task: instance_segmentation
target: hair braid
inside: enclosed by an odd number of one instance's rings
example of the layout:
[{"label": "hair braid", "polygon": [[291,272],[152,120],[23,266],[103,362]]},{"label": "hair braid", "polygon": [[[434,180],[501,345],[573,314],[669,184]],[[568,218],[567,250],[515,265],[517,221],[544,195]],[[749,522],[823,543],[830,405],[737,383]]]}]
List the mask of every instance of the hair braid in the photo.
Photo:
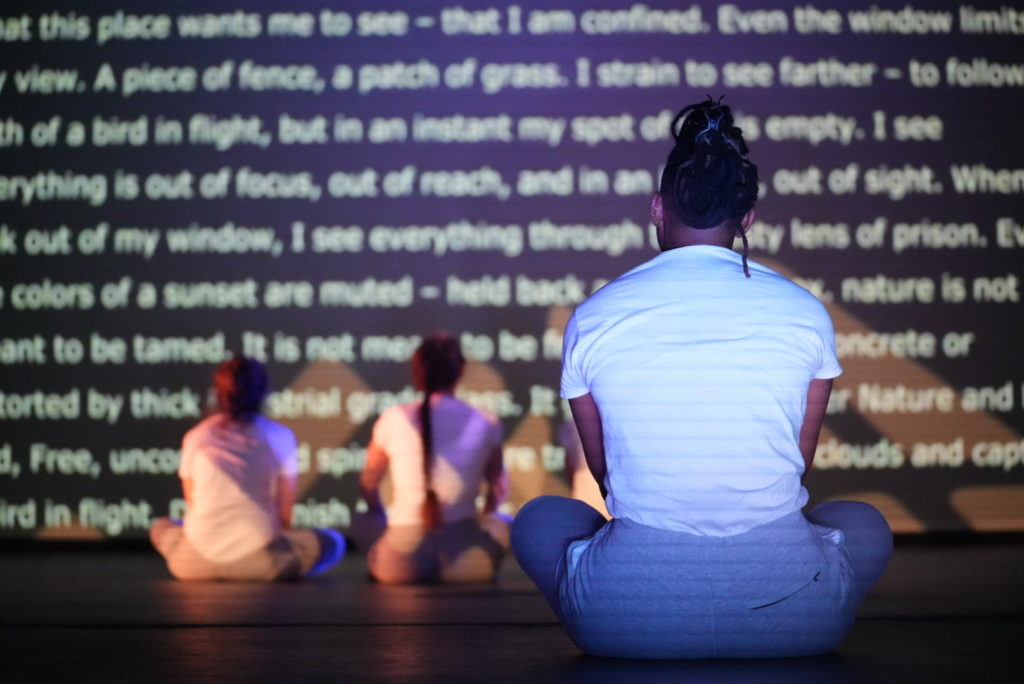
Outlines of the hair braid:
[{"label": "hair braid", "polygon": [[424,393],[424,398],[419,408],[419,415],[421,428],[420,432],[424,453],[424,457],[422,465],[425,479],[425,498],[422,512],[422,516],[425,527],[432,529],[439,527],[441,522],[440,504],[435,491],[432,486],[432,468],[434,459],[432,426],[430,406],[430,401],[434,391],[429,391]]},{"label": "hair braid", "polygon": [[465,362],[457,340],[443,333],[428,336],[419,346],[413,356],[414,377],[417,385],[425,394],[418,410],[420,422],[420,432],[424,456],[422,465],[425,485],[425,497],[422,512],[422,516],[425,527],[432,529],[439,527],[443,521],[438,497],[432,485],[432,471],[435,458],[431,409],[430,405],[433,394],[453,389],[460,376]]}]

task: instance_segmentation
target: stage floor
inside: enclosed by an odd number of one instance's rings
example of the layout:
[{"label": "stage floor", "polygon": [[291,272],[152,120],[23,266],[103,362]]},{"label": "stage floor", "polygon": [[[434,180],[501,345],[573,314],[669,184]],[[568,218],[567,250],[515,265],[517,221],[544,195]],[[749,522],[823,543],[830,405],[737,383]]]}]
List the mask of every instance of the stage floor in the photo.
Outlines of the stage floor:
[{"label": "stage floor", "polygon": [[508,559],[496,584],[424,587],[387,587],[366,583],[364,556],[354,553],[323,577],[303,583],[270,585],[176,582],[169,578],[158,555],[143,548],[9,546],[0,555],[0,673],[4,682],[39,681],[296,681],[319,680],[371,682],[745,682],[965,682],[981,684],[1021,681],[1024,659],[1024,539],[1017,535],[956,543],[900,539],[887,573],[862,606],[859,619],[839,653],[823,657],[756,661],[628,661],[583,656],[566,637],[546,604],[514,562]]}]

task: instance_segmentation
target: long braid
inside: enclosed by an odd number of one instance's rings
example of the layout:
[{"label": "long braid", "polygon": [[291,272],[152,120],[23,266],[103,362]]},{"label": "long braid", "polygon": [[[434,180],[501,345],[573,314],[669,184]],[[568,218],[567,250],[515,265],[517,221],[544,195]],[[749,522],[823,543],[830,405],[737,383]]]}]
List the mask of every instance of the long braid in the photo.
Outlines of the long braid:
[{"label": "long braid", "polygon": [[749,245],[746,232],[741,230],[742,246],[743,244],[742,253],[742,262],[744,273],[747,278],[751,277],[748,264]]},{"label": "long braid", "polygon": [[[660,188],[661,194],[668,207],[683,224],[698,229],[713,228],[729,220],[739,229],[739,220],[752,209],[758,194],[758,169],[748,157],[748,149],[740,129],[736,127],[729,107],[709,98],[705,101],[690,105],[679,112],[670,126],[676,144],[668,157]],[[746,235],[742,234],[744,275],[751,277],[747,261],[749,247]]]},{"label": "long braid", "polygon": [[424,456],[422,464],[425,487],[425,495],[422,513],[423,522],[426,528],[435,529],[443,523],[440,502],[432,484],[432,472],[435,459],[431,405],[432,396],[437,393],[452,390],[461,375],[464,361],[458,342],[447,334],[437,333],[426,338],[417,349],[413,358],[414,377],[417,385],[424,393],[424,398],[418,409],[422,445]]},{"label": "long braid", "polygon": [[424,398],[419,408],[419,415],[421,428],[420,432],[424,454],[423,465],[426,492],[422,515],[424,524],[428,529],[434,529],[440,526],[441,522],[440,504],[432,485],[432,471],[434,459],[433,438],[430,404],[430,400],[436,389],[428,388],[424,393]]}]

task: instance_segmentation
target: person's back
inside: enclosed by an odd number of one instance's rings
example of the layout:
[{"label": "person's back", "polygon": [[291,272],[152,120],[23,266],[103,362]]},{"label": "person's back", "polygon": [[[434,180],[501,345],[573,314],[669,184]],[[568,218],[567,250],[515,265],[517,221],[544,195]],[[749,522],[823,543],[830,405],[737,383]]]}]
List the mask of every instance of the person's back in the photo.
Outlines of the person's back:
[{"label": "person's back", "polygon": [[183,523],[185,535],[197,550],[210,560],[231,562],[264,546],[281,532],[281,521],[277,508],[277,478],[297,475],[296,441],[289,429],[262,416],[256,416],[249,422],[234,421],[222,414],[214,414],[190,430],[183,439],[181,477],[192,480],[190,505]]},{"label": "person's back", "polygon": [[739,254],[719,247],[698,245],[666,251],[605,286],[577,308],[567,328],[563,391],[588,390],[600,406],[607,465],[608,506],[611,514],[654,526],[702,534],[733,534],[801,508],[808,498],[799,481],[804,465],[794,429],[804,420],[808,381],[817,375],[834,376],[840,369],[827,352],[833,345],[831,325],[825,307],[807,291],[762,265],[749,263],[750,278],[744,276]]},{"label": "person's back", "polygon": [[[440,505],[442,524],[477,518],[476,501],[488,461],[495,448],[501,447],[502,431],[497,420],[451,395],[437,394],[432,398],[431,406],[434,458],[432,469],[431,484]],[[394,406],[383,413],[375,426],[373,440],[388,454],[393,496],[388,518],[391,525],[417,525],[421,523],[426,484],[422,464],[424,456],[420,434],[422,429],[418,403]]]}]

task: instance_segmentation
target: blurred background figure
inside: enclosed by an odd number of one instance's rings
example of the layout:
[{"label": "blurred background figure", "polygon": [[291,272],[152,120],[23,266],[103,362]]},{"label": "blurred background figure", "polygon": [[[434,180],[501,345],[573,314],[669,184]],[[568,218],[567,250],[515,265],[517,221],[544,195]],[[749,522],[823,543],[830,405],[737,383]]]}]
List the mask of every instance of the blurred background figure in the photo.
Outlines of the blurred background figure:
[{"label": "blurred background figure", "polygon": [[260,414],[270,387],[266,369],[256,360],[237,357],[220,365],[213,376],[219,411],[192,428],[184,437],[179,472],[188,509],[183,521],[161,518],[150,527],[151,542],[166,560],[171,574],[182,580],[234,580],[267,581],[295,579],[321,572],[338,562],[346,550],[343,536],[330,529],[289,529],[298,471],[297,443],[292,430]]},{"label": "blurred background figure", "polygon": [[[508,545],[508,522],[497,515],[497,509],[508,492],[502,457],[503,429],[496,418],[457,399],[454,393],[465,363],[458,341],[442,332],[425,338],[412,357],[413,384],[423,393],[423,401],[395,406],[382,413],[374,427],[359,487],[369,511],[354,518],[351,534],[356,544],[366,551],[370,575],[381,583],[415,583],[492,580]],[[389,472],[394,496],[387,514],[380,496],[380,483]],[[485,490],[482,511],[476,507],[482,484]]]}]

